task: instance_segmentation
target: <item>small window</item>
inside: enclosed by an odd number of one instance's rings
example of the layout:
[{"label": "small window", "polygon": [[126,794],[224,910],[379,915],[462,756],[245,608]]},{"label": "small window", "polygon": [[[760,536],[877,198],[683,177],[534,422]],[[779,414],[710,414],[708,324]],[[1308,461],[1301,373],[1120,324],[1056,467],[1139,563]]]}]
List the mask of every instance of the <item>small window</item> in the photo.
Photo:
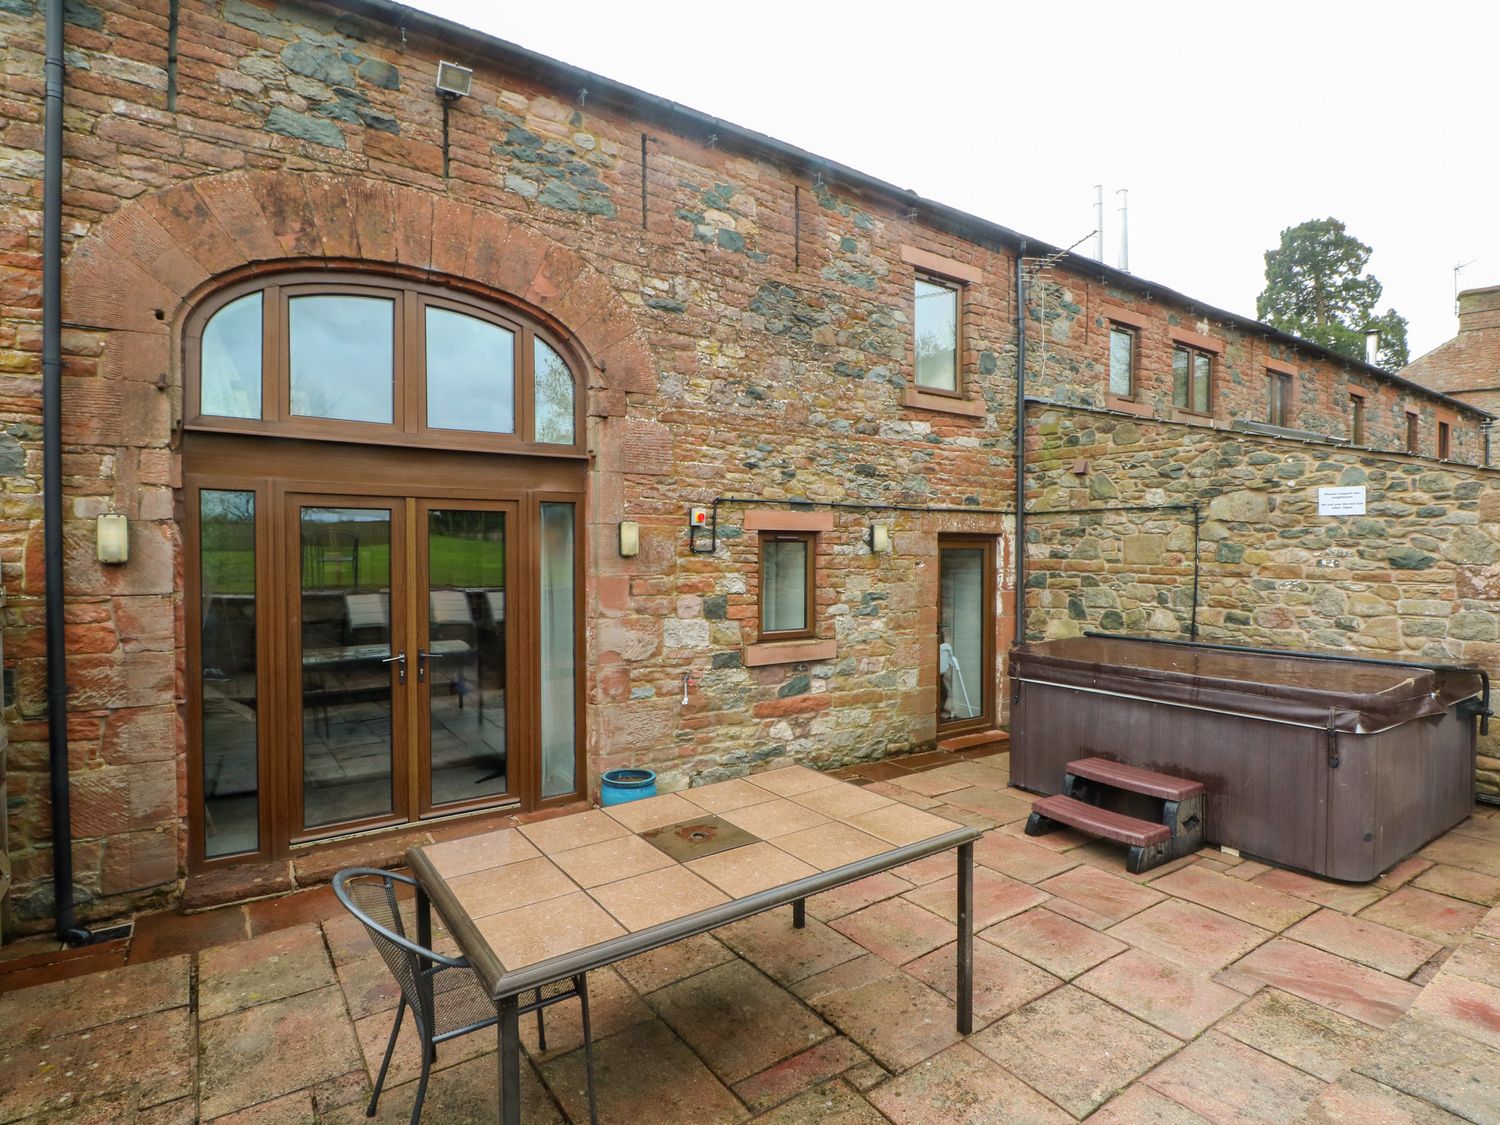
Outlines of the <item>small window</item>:
[{"label": "small window", "polygon": [[1407,412],[1406,417],[1406,441],[1405,452],[1415,455],[1419,452],[1419,421],[1417,413]]},{"label": "small window", "polygon": [[760,637],[761,641],[794,639],[812,636],[813,581],[815,532],[762,532],[760,536],[761,554],[761,581],[760,586],[761,622]]},{"label": "small window", "polygon": [[1350,395],[1351,418],[1350,427],[1350,439],[1352,444],[1362,446],[1366,444],[1365,408],[1365,399],[1359,395]]},{"label": "small window", "polygon": [[514,433],[514,371],[515,333],[476,317],[429,305],[425,310],[427,426],[431,427],[505,434]]},{"label": "small window", "polygon": [[1450,459],[1451,447],[1451,428],[1448,422],[1439,422],[1437,426],[1437,456],[1441,459]]},{"label": "small window", "polygon": [[1213,359],[1211,353],[1194,348],[1178,345],[1173,350],[1173,385],[1174,405],[1180,409],[1195,413],[1206,415],[1212,411],[1212,385]]},{"label": "small window", "polygon": [[233,300],[218,310],[209,320],[204,329],[201,342],[201,413],[212,416],[257,419],[261,417],[262,326],[262,293],[254,292]]},{"label": "small window", "polygon": [[959,292],[956,286],[918,277],[915,281],[915,379],[917,387],[924,390],[958,394],[960,389],[958,374],[958,326]]},{"label": "small window", "polygon": [[1111,323],[1109,346],[1109,393],[1114,396],[1129,399],[1135,397],[1136,383],[1137,333],[1135,329]]},{"label": "small window", "polygon": [[575,439],[575,426],[574,385],[572,373],[559,354],[550,346],[538,338],[535,342],[534,370],[535,408],[535,440],[540,443],[572,445]]},{"label": "small window", "polygon": [[312,295],[295,297],[289,301],[290,379],[292,414],[307,417],[390,424],[394,417],[394,327],[395,303],[392,299],[347,295]]},{"label": "small window", "polygon": [[1267,378],[1268,398],[1267,420],[1269,424],[1283,428],[1291,426],[1293,417],[1292,402],[1292,377],[1287,374],[1268,372]]}]

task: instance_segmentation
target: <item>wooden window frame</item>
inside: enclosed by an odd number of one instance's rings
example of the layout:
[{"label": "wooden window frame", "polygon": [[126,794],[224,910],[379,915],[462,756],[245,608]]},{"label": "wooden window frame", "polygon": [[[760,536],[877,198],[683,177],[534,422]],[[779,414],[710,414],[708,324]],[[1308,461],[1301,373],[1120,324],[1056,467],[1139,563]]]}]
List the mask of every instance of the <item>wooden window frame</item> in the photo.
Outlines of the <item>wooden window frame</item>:
[{"label": "wooden window frame", "polygon": [[1283,428],[1292,428],[1293,386],[1293,378],[1291,374],[1273,369],[1267,369],[1267,424]]},{"label": "wooden window frame", "polygon": [[[963,359],[963,338],[965,303],[964,283],[929,270],[918,269],[914,271],[912,287],[913,300],[912,335],[911,340],[913,361],[911,386],[918,394],[954,400],[963,400],[969,397]],[[917,345],[916,286],[919,282],[951,291],[954,295],[955,306],[954,323],[954,370],[955,386],[953,390],[917,384]]]},{"label": "wooden window frame", "polygon": [[1436,454],[1439,459],[1446,460],[1451,459],[1451,439],[1452,427],[1450,422],[1443,420],[1437,421]]},{"label": "wooden window frame", "polygon": [[1351,389],[1349,393],[1350,407],[1350,441],[1352,445],[1363,447],[1367,444],[1367,396],[1362,392]]},{"label": "wooden window frame", "polygon": [[[282,436],[361,443],[496,452],[553,457],[585,458],[586,387],[582,357],[571,341],[518,308],[452,288],[380,273],[303,269],[256,274],[220,289],[192,310],[183,332],[184,429]],[[312,417],[291,414],[289,302],[293,297],[314,295],[375,296],[394,300],[393,383],[392,423],[377,423]],[[467,315],[514,333],[514,432],[509,434],[427,427],[426,310],[429,306]],[[201,344],[204,327],[219,310],[232,301],[256,291],[262,292],[261,413],[254,419],[204,415],[201,410]],[[542,339],[562,358],[573,377],[574,436],[571,445],[535,441],[534,343]]]},{"label": "wooden window frame", "polygon": [[1406,422],[1405,435],[1405,452],[1410,455],[1420,455],[1419,413],[1408,409],[1405,413]]},{"label": "wooden window frame", "polygon": [[[913,316],[911,342],[911,377],[902,394],[901,405],[908,409],[917,409],[979,420],[986,416],[986,405],[977,393],[977,384],[971,383],[964,356],[964,335],[967,317],[968,285],[982,284],[985,275],[976,265],[911,245],[901,244],[900,260],[912,269]],[[955,325],[955,391],[920,387],[916,383],[915,344],[915,282],[918,278],[958,291],[958,301]]]},{"label": "wooden window frame", "polygon": [[[760,643],[774,643],[812,639],[816,634],[816,585],[815,576],[818,532],[811,530],[765,530],[760,532],[758,548],[759,572],[757,587],[758,626],[757,636]],[[791,630],[767,630],[764,625],[767,600],[766,579],[767,573],[766,558],[768,545],[781,542],[800,542],[805,545],[806,559],[804,582],[804,627]]]},{"label": "wooden window frame", "polygon": [[[1217,371],[1218,354],[1212,350],[1179,340],[1174,340],[1173,347],[1174,358],[1173,371],[1173,410],[1201,418],[1213,417],[1217,399],[1215,384]],[[1187,405],[1178,403],[1176,399],[1175,376],[1175,354],[1178,350],[1188,355],[1188,382],[1186,390]],[[1200,356],[1208,359],[1208,370],[1206,378],[1207,402],[1206,409],[1200,410],[1192,405],[1197,378],[1195,358]]]},{"label": "wooden window frame", "polygon": [[[1139,377],[1140,363],[1139,356],[1141,331],[1138,326],[1121,321],[1111,317],[1108,321],[1107,349],[1106,392],[1108,399],[1121,402],[1134,403],[1139,401]],[[1121,394],[1113,389],[1113,336],[1117,331],[1129,337],[1131,342],[1129,380],[1129,393]]]}]

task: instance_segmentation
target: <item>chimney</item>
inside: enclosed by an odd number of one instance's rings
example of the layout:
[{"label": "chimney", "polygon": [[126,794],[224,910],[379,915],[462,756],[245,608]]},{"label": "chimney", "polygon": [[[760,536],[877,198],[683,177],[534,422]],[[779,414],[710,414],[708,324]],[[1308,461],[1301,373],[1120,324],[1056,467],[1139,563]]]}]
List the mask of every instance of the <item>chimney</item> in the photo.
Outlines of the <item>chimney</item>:
[{"label": "chimney", "polygon": [[1365,362],[1372,366],[1378,365],[1378,357],[1380,348],[1381,336],[1379,329],[1371,328],[1366,331],[1365,338]]},{"label": "chimney", "polygon": [[1128,189],[1122,188],[1115,193],[1121,198],[1119,210],[1120,220],[1120,233],[1118,267],[1123,272],[1129,272],[1128,219]]},{"label": "chimney", "polygon": [[1460,334],[1476,331],[1500,328],[1500,285],[1485,288],[1465,290],[1458,297]]},{"label": "chimney", "polygon": [[1094,189],[1095,193],[1094,214],[1096,227],[1094,245],[1094,256],[1096,260],[1102,263],[1105,256],[1103,211],[1104,213],[1103,190],[1103,185],[1095,185]]}]

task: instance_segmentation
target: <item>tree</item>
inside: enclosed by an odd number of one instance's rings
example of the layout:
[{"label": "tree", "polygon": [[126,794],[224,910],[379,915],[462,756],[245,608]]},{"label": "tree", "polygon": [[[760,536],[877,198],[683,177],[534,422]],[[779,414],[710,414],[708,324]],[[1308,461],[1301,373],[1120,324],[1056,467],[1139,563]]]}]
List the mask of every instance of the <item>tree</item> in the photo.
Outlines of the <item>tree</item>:
[{"label": "tree", "polygon": [[1280,247],[1265,252],[1266,286],[1257,299],[1257,317],[1279,329],[1360,360],[1364,358],[1366,330],[1379,329],[1381,336],[1378,365],[1391,372],[1408,364],[1407,321],[1392,308],[1379,315],[1375,310],[1382,293],[1382,284],[1364,270],[1373,251],[1346,231],[1344,223],[1331,217],[1323,220],[1310,220],[1281,231]]}]

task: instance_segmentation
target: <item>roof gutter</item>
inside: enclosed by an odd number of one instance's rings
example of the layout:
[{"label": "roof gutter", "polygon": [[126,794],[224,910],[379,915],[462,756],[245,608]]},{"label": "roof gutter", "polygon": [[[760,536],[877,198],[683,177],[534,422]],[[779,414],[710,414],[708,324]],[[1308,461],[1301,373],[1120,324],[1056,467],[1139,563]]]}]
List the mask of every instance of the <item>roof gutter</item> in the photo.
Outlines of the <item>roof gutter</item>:
[{"label": "roof gutter", "polygon": [[978,242],[1013,247],[1029,244],[1033,253],[1053,258],[1076,272],[1099,277],[1105,283],[1152,298],[1154,294],[1186,306],[1205,318],[1218,320],[1325,359],[1335,361],[1372,378],[1388,381],[1472,414],[1487,417],[1494,416],[1470,403],[1432,390],[1373,365],[1228,310],[1215,308],[1171,289],[1044,242],[955,207],[925,198],[915,192],[773,137],[533,51],[478,30],[390,0],[326,0],[334,6],[398,28],[403,35],[410,28],[425,31],[440,39],[464,40],[514,69],[556,87],[563,86],[586,92],[591,102],[611,103],[626,110],[684,124],[714,138],[719,146],[733,139],[752,152],[774,156],[789,165],[899,202],[903,207],[920,209],[931,223]]},{"label": "roof gutter", "polygon": [[68,944],[86,944],[92,935],[75,927],[75,911],[67,723],[67,679],[65,641],[61,436],[61,267],[64,57],[64,0],[45,0],[45,45],[42,332],[43,416],[44,626],[46,649],[47,710],[55,929],[59,939]]}]

